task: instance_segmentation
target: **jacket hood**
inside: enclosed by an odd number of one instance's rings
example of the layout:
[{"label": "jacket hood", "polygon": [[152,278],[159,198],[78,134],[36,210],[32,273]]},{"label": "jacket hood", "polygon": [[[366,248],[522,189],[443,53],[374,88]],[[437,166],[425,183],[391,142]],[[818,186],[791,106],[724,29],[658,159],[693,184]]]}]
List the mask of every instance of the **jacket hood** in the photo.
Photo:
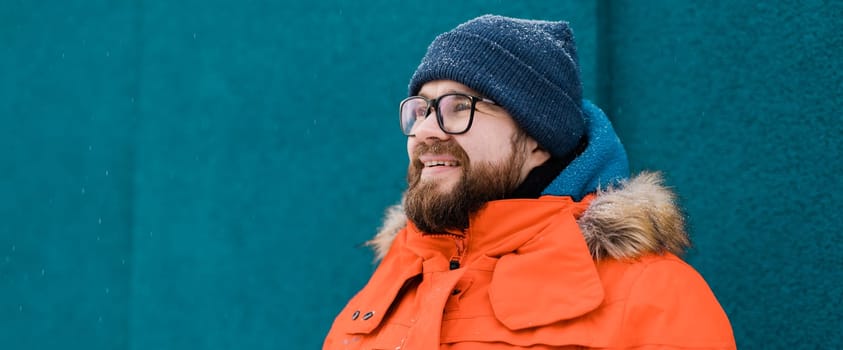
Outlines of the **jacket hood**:
[{"label": "jacket hood", "polygon": [[[647,254],[673,253],[680,256],[690,244],[685,228],[684,216],[676,202],[676,196],[673,191],[663,185],[663,179],[659,173],[645,172],[629,179],[620,181],[614,185],[598,190],[585,211],[577,220],[592,257],[596,260],[605,258],[622,259],[635,259]],[[366,244],[374,249],[377,261],[384,257],[397,233],[406,226],[407,219],[401,203],[387,208],[384,221],[375,237]]]}]

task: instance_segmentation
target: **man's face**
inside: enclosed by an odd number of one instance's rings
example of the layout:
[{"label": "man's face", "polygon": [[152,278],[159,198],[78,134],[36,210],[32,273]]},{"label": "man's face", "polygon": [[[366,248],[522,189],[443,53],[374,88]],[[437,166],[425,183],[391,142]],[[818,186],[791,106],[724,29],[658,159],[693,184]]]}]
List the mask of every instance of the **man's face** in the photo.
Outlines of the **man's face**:
[{"label": "man's face", "polygon": [[[466,133],[457,135],[446,134],[439,128],[434,111],[415,128],[415,136],[408,137],[407,146],[410,163],[408,171],[408,189],[405,201],[405,209],[410,219],[424,232],[443,232],[449,229],[462,229],[468,227],[468,217],[481,208],[487,201],[505,198],[522,182],[530,170],[549,159],[549,153],[538,147],[537,143],[520,129],[512,118],[502,107],[478,101],[471,127]],[[426,83],[418,94],[433,99],[447,93],[457,92],[472,95],[480,95],[468,87],[457,82],[441,80]]]}]

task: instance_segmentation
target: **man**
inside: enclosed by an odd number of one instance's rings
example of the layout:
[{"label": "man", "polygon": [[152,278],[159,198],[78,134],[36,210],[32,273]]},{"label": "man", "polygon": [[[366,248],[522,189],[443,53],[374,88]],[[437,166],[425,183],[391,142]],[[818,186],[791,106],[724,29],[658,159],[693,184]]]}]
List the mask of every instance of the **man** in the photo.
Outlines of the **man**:
[{"label": "man", "polygon": [[506,348],[695,349],[735,349],[735,344],[728,319],[701,275],[677,257],[689,244],[681,214],[670,191],[662,186],[658,174],[646,173],[630,178],[625,152],[604,113],[582,97],[573,35],[566,22],[531,21],[495,16],[481,16],[435,38],[409,84],[409,97],[400,104],[400,118],[409,156],[408,187],[402,206],[392,209],[381,231],[371,243],[382,260],[368,283],[338,315],[324,343],[324,349],[502,349]]}]

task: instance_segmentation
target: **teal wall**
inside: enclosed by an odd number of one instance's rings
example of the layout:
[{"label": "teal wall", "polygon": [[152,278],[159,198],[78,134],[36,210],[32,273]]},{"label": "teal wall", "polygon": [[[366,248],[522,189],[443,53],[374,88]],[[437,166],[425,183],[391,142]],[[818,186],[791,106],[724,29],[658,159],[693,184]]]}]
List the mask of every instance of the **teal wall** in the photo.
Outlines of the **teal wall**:
[{"label": "teal wall", "polygon": [[360,245],[377,229],[383,208],[397,201],[404,186],[405,146],[393,115],[411,74],[433,36],[484,12],[571,22],[578,38],[585,92],[608,111],[628,149],[634,169],[660,169],[682,197],[695,245],[687,258],[706,277],[730,317],[741,349],[839,348],[843,288],[841,222],[841,126],[843,79],[843,3],[817,0],[799,4],[669,1],[528,2],[442,1],[400,5],[390,1],[94,1],[2,1],[0,9],[0,349],[246,349],[317,348],[336,313],[372,272],[371,254]]}]

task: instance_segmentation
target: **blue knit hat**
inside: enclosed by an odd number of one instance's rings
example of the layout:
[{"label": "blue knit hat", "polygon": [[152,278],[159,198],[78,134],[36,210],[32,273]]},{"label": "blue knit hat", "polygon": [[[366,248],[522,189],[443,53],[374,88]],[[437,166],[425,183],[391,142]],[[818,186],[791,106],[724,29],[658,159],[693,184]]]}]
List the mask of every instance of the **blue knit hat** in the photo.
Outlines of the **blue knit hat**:
[{"label": "blue knit hat", "polygon": [[484,15],[462,24],[450,31],[440,35],[432,42],[409,84],[409,95],[417,95],[424,83],[435,80],[451,80],[464,84],[501,105],[527,133],[554,156],[565,156],[576,147],[585,131],[585,125],[581,108],[582,90],[573,34],[567,22],[554,22],[518,19],[489,15]]}]

